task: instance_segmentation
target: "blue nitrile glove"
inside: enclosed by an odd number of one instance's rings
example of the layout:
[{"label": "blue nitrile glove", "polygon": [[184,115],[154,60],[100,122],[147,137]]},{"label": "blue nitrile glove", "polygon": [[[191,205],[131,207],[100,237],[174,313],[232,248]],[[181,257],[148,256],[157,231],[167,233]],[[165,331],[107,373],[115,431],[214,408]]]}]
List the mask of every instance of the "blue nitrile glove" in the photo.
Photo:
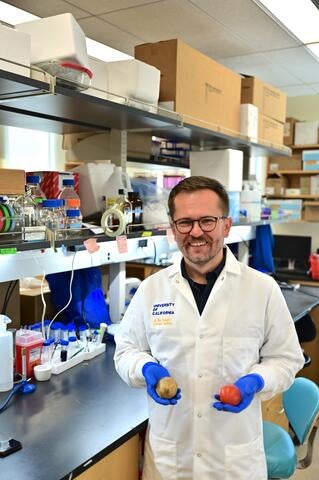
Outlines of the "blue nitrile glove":
[{"label": "blue nitrile glove", "polygon": [[[237,380],[234,385],[238,387],[241,393],[242,400],[239,404],[235,406],[228,404],[223,403],[219,401],[212,404],[212,406],[218,410],[230,412],[234,413],[238,413],[242,411],[247,408],[252,401],[255,393],[261,391],[264,386],[264,381],[262,377],[258,374],[253,373],[242,377]],[[219,395],[215,395],[216,400],[220,400]]]},{"label": "blue nitrile glove", "polygon": [[144,365],[142,369],[142,373],[145,379],[147,387],[147,391],[154,401],[162,405],[175,405],[181,397],[181,391],[182,390],[178,389],[176,395],[170,399],[160,398],[156,392],[156,387],[159,380],[165,377],[169,377],[170,375],[167,369],[161,365],[155,362],[149,362]]}]

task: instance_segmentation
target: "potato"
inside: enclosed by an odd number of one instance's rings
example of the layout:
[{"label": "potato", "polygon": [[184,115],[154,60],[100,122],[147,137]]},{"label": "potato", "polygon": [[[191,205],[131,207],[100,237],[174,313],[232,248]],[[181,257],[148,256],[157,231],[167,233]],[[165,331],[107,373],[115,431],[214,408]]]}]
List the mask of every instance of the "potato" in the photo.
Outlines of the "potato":
[{"label": "potato", "polygon": [[156,388],[156,391],[159,397],[167,399],[171,399],[172,398],[176,395],[178,387],[176,381],[171,377],[165,377],[158,381]]}]

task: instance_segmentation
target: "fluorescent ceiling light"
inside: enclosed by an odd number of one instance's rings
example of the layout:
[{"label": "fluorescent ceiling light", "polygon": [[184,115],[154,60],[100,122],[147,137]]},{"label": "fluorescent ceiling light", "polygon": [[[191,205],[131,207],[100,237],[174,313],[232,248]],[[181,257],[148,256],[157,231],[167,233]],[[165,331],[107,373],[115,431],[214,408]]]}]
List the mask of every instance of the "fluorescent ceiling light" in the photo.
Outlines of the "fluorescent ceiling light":
[{"label": "fluorescent ceiling light", "polygon": [[[103,44],[92,39],[86,38],[87,47],[88,55],[101,60],[106,61],[115,61],[134,58],[126,54]],[[27,12],[23,10],[8,4],[0,0],[0,21],[4,22],[10,25],[17,25],[21,23],[39,19],[40,17]]]},{"label": "fluorescent ceiling light", "polygon": [[255,3],[265,7],[270,12],[271,16],[276,18],[287,29],[304,44],[315,42],[319,42],[319,11],[311,0],[255,0]]},{"label": "fluorescent ceiling light", "polygon": [[133,57],[126,54],[110,47],[94,40],[86,38],[87,49],[88,55],[93,57],[107,62],[114,61],[124,60],[128,59],[132,59]]},{"label": "fluorescent ceiling light", "polygon": [[11,25],[16,25],[20,23],[31,21],[39,18],[39,17],[20,9],[6,3],[0,0],[0,20]]}]

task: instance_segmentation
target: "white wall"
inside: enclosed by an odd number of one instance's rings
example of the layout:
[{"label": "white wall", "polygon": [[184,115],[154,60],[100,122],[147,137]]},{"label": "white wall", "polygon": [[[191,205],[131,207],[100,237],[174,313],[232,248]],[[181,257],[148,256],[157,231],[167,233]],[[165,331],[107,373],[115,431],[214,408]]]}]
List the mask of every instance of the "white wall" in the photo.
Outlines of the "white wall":
[{"label": "white wall", "polygon": [[[310,96],[288,97],[287,106],[287,117],[293,117],[301,121],[312,121],[319,120],[319,95]],[[272,224],[273,233],[293,235],[301,235],[312,236],[312,251],[315,252],[319,247],[319,225],[315,222],[299,222],[301,223],[276,224]]]}]

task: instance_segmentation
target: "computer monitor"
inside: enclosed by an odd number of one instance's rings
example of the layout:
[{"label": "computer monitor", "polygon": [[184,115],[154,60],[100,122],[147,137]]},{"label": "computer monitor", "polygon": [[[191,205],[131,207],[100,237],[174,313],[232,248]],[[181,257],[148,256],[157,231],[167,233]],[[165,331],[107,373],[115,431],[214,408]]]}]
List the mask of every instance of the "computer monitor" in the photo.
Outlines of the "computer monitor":
[{"label": "computer monitor", "polygon": [[298,270],[303,271],[306,273],[309,267],[309,257],[311,253],[311,236],[282,235],[274,235],[274,247],[273,254],[276,270],[282,268],[289,270]]}]

